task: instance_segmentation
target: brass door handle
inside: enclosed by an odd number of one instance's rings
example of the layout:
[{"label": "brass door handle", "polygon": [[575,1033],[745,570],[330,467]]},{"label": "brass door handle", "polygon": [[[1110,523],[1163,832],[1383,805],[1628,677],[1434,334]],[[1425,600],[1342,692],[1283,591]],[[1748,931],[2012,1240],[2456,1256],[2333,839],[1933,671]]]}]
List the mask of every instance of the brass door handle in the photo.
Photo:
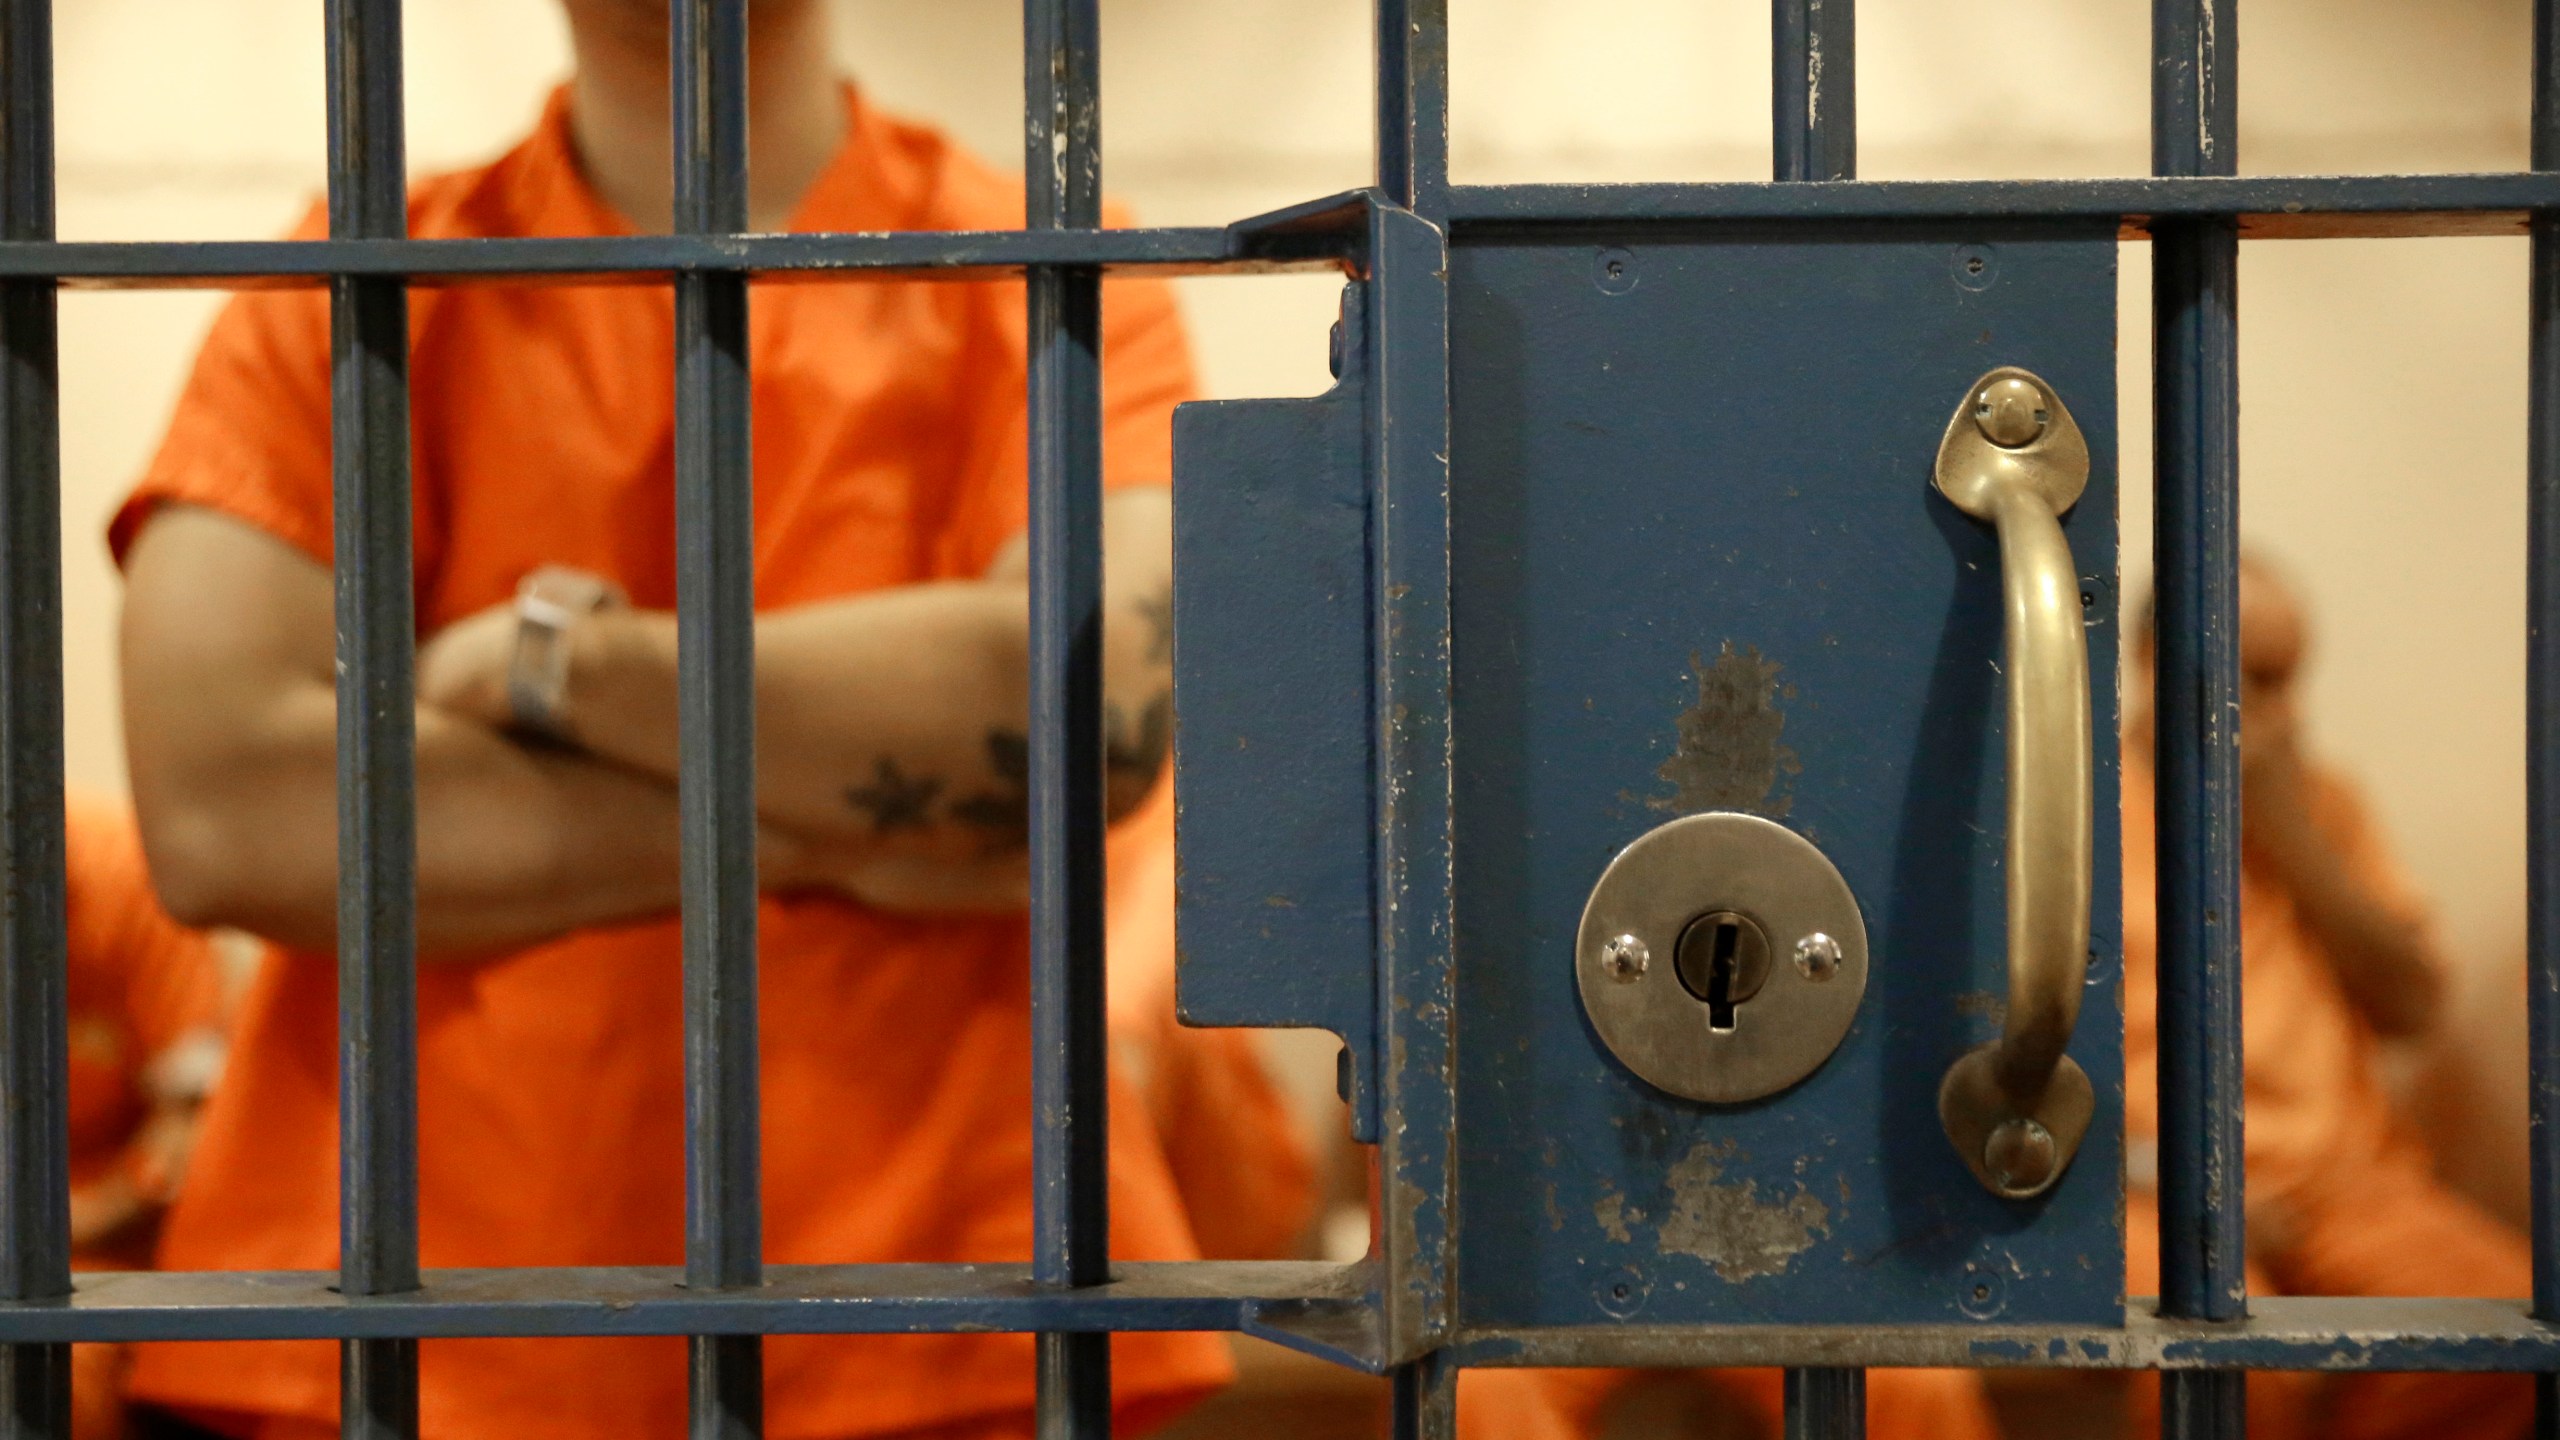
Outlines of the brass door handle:
[{"label": "brass door handle", "polygon": [[2088,960],[2093,853],[2093,739],[2088,656],[2077,569],[2059,523],[2086,486],[2091,461],[2083,434],[2050,386],[2026,370],[2002,366],[1976,381],[1948,425],[1936,461],[1934,485],[1956,508],[1997,527],[2004,598],[2004,672],[2007,690],[2007,1005],[2001,1038],[1962,1056],[1945,1075],[1938,1100],[1942,1124],[1968,1168],[1994,1193],[2023,1200],[2048,1190],[2066,1169],[2095,1112],[2092,1087],[2083,1069],[2064,1053],[2076,1023]]}]

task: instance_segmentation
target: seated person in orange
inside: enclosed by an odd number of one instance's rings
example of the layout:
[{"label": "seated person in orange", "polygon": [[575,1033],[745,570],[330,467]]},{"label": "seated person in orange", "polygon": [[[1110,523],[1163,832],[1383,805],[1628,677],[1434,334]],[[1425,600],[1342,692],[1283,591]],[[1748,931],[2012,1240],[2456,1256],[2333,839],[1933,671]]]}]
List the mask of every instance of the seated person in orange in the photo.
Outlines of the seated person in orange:
[{"label": "seated person in orange", "polygon": [[[752,298],[760,748],[765,1252],[768,1262],[1014,1261],[1030,1255],[1030,1111],[1025,916],[1025,309],[1019,282],[760,286]],[[417,717],[421,1253],[427,1267],[678,1263],[683,1227],[672,462],[672,304],[665,288],[487,285],[412,295],[420,704]],[[136,798],[161,893],[181,920],[241,927],[272,940],[161,1254],[175,1268],[326,1269],[336,1265],[335,855],[328,306],[324,292],[268,289],[237,296],[215,323],[157,456],[110,530],[128,579],[123,678]],[[750,9],[752,229],[850,231],[1005,228],[1022,221],[1020,184],[871,105],[832,68],[822,0],[761,0]],[[415,186],[410,230],[428,237],[579,235],[665,227],[671,210],[663,0],[566,0],[577,69],[526,141],[490,165]],[[1107,675],[1114,813],[1134,812],[1159,780],[1168,734],[1168,669],[1157,628],[1169,579],[1169,409],[1193,388],[1186,345],[1167,288],[1132,280],[1105,292]],[[985,1334],[769,1341],[765,1368],[776,1435],[1030,1435],[1032,1339]],[[685,1425],[680,1339],[430,1342],[420,1363],[426,1436],[674,1437]],[[338,1356],[330,1344],[147,1346],[131,1378],[135,1397],[225,1436],[334,1435]],[[1197,1253],[1143,1107],[1123,1093],[1112,1135],[1114,1253],[1135,1260]],[[1232,1366],[1217,1337],[1134,1334],[1115,1344],[1115,1389],[1133,1431],[1226,1381]],[[563,622],[564,670],[508,679],[533,644],[512,600],[527,581]],[[1137,821],[1169,845],[1161,807]]]},{"label": "seated person in orange", "polygon": [[[74,791],[66,806],[67,1051],[73,1266],[80,1271],[149,1269],[160,1216],[177,1189],[200,1107],[222,1068],[223,969],[211,939],[175,923],[154,899],[131,812],[121,803]],[[74,1349],[74,1440],[119,1440],[125,1432],[121,1381],[130,1355],[121,1345],[80,1345]]]},{"label": "seated person in orange", "polygon": [[[2398,1116],[2375,1068],[2383,1043],[2420,1035],[2435,1019],[2444,977],[2425,908],[2350,783],[2306,751],[2297,687],[2309,644],[2309,622],[2293,592],[2265,562],[2249,559],[2241,574],[2242,899],[2245,1186],[2252,1293],[2345,1296],[2525,1297],[2531,1289],[2527,1240],[2435,1180],[2423,1140]],[[2134,1192],[2127,1207],[2131,1293],[2158,1293],[2157,1207],[2145,1181],[2156,1174],[2157,1090],[2155,854],[2152,712],[2154,637],[2139,638],[2127,692],[2134,707],[2124,753],[2128,1170]],[[2349,1440],[2525,1435],[2534,1414],[2529,1376],[2251,1376],[2252,1436],[2313,1435]]]}]

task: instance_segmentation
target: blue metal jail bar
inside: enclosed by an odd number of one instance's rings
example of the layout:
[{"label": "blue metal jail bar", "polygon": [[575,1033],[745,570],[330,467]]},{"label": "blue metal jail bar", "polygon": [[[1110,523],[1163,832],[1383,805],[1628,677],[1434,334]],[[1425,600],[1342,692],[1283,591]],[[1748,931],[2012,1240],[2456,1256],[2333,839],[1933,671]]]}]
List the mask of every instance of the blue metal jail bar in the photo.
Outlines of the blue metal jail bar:
[{"label": "blue metal jail bar", "polygon": [[[1100,270],[1089,266],[1041,266],[1028,271],[1029,543],[1031,625],[1029,791],[1034,1160],[1034,1277],[1041,1286],[1070,1291],[1108,1282],[1107,1045],[1104,980],[1104,744],[1102,731]],[[1025,0],[1025,225],[1034,232],[1092,231],[1101,226],[1099,0]],[[1037,1340],[1037,1427],[1044,1440],[1109,1434],[1112,1396],[1108,1334],[1044,1329]]]},{"label": "blue metal jail bar", "polygon": [[[2157,777],[2160,1303],[2162,1315],[2221,1323],[2245,1315],[2241,1044],[2238,536],[2237,229],[2228,217],[2197,217],[2154,229]],[[2237,0],[2157,0],[2154,11],[2153,152],[2155,172],[2175,176],[2237,175]],[[2182,1440],[2226,1440],[2245,1429],[2245,1373],[2216,1369],[2163,1377],[2162,1433]]]},{"label": "blue metal jail bar", "polygon": [[[1777,182],[1848,181],[1856,176],[1855,65],[1855,0],[1774,0],[1772,17],[1773,177]],[[1788,1440],[1855,1440],[1865,1432],[1866,1386],[1862,1368],[1789,1369],[1784,1378],[1783,1423]]]},{"label": "blue metal jail bar", "polygon": [[[2560,214],[2542,213],[2532,221],[2529,332],[2527,731],[2529,1138],[2533,1272],[2532,1315],[2543,1321],[2560,1321],[2560,1120]],[[2537,173],[2560,169],[2560,4],[2538,0],[2534,10],[2531,166]],[[2547,1440],[2560,1436],[2560,1374],[2547,1367],[2537,1378],[2537,1433]]]},{"label": "blue metal jail bar", "polygon": [[[1774,181],[1766,184],[1465,186],[1450,182],[1447,0],[1377,0],[1378,189],[1224,228],[1100,230],[1097,0],[1024,0],[1026,228],[1018,233],[746,236],[744,0],[672,0],[677,220],[674,235],[547,240],[419,241],[405,236],[398,0],[329,0],[330,238],[315,242],[61,244],[53,238],[50,4],[0,0],[0,1437],[67,1432],[67,1344],[76,1340],[333,1338],[343,1346],[344,1434],[415,1435],[421,1339],[473,1335],[684,1335],[692,1338],[692,1434],[736,1440],[761,1433],[760,1335],[998,1330],[1041,1336],[1039,1421],[1044,1437],[1107,1433],[1113,1330],[1243,1330],[1389,1372],[1397,1434],[1452,1433],[1462,1367],[1545,1363],[1789,1366],[1787,1426],[1794,1436],[1854,1436],[1862,1431],[1864,1365],[2161,1369],[2172,1435],[2236,1437],[2247,1368],[2528,1370],[2545,1374],[2544,1433],[2560,1433],[2560,0],[2536,0],[2535,149],[2531,173],[2370,177],[2238,177],[2233,153],[2235,0],[2156,0],[2155,176],[2148,179],[1878,184],[1856,181],[1851,0],[1775,0]],[[1382,1149],[1399,1219],[1435,1217],[1360,1264],[1112,1264],[1107,1252],[1099,860],[1101,838],[1099,276],[1334,268],[1373,289],[1379,370],[1369,456],[1378,471],[1426,469],[1446,432],[1445,336],[1430,261],[1474,230],[1576,224],[1631,235],[1678,226],[2104,219],[2155,244],[2158,339],[2164,1295],[2120,1326],[1612,1326],[1589,1343],[1469,1328],[1453,1302],[1448,1095],[1405,1096],[1407,1128]],[[2239,238],[2532,233],[2531,834],[2535,1293],[2531,1312],[2508,1302],[2264,1300],[2242,1294],[2238,1197],[2213,1188],[2239,1171],[2234,323]],[[752,284],[1025,275],[1030,316],[1035,1254],[1030,1263],[764,1267],[759,1257],[747,316]],[[55,288],[327,284],[332,292],[340,735],[343,1263],[339,1274],[68,1273]],[[675,1268],[420,1272],[417,1261],[407,286],[574,277],[672,285],[676,295],[687,1081],[687,1262]],[[1447,942],[1428,915],[1398,915],[1379,934],[1381,1023],[1427,1067],[1447,1046]],[[1380,624],[1446,635],[1446,504],[1399,502],[1374,522],[1373,546],[1406,588]],[[1380,681],[1404,727],[1385,737],[1394,777],[1446,794],[1445,695],[1433,710],[1428,650],[1396,650]],[[1381,880],[1448,871],[1445,816],[1395,811]]]},{"label": "blue metal jail bar", "polygon": [[[752,491],[748,289],[745,275],[727,269],[689,269],[675,275],[675,448],[679,653],[679,792],[687,1118],[686,1284],[702,1291],[753,1289],[762,1279],[757,1022],[757,905],[754,719]],[[735,234],[748,228],[747,0],[676,0],[670,6],[675,231],[693,235]],[[762,1340],[755,1334],[705,1334],[688,1343],[691,1440],[751,1440],[763,1432]]]},{"label": "blue metal jail bar", "polygon": [[[1371,1256],[1377,1298],[1372,1347],[1379,1358],[1433,1363],[1423,1376],[1431,1393],[1454,1392],[1455,1370],[1431,1359],[1453,1336],[1458,1275],[1456,1234],[1457,1096],[1448,1078],[1454,1065],[1455,947],[1447,904],[1454,894],[1455,824],[1449,805],[1401,803],[1402,794],[1437,797],[1453,793],[1452,601],[1449,316],[1442,235],[1410,211],[1380,207],[1368,212],[1367,247],[1375,303],[1369,307],[1366,468],[1374,486],[1370,531],[1376,746],[1373,894],[1415,896],[1416,904],[1381,906],[1375,936],[1377,1037],[1386,1052],[1377,1123],[1382,1241]],[[1436,1405],[1410,1411],[1418,1420],[1443,1413]]]},{"label": "blue metal jail bar", "polygon": [[[396,278],[340,276],[331,280],[332,428],[339,840],[340,1206],[341,1287],[352,1296],[399,1294],[418,1286],[413,561],[407,295]],[[397,0],[331,0],[327,7],[330,235],[350,239],[402,236],[407,232],[400,5]],[[342,1433],[349,1440],[399,1440],[418,1431],[417,1341],[392,1335],[341,1341]]]},{"label": "blue metal jail bar", "polygon": [[[61,670],[57,309],[54,288],[39,277],[0,285],[0,553],[0,676],[0,707],[0,876],[10,902],[0,909],[0,1301],[47,1305],[70,1293]],[[44,0],[10,0],[0,11],[0,236],[11,242],[48,243],[55,225],[50,11]],[[0,1434],[12,1439],[68,1435],[70,1408],[69,1346],[43,1340],[0,1346]]]}]

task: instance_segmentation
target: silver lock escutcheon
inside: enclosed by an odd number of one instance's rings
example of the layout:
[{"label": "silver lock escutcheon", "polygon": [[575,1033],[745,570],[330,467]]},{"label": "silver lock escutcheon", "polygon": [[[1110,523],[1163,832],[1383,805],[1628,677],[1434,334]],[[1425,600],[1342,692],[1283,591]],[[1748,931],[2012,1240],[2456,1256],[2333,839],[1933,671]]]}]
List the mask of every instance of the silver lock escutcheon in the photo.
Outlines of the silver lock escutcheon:
[{"label": "silver lock escutcheon", "polygon": [[1868,978],[1866,930],[1854,896],[1838,871],[1814,844],[1775,822],[1739,812],[1711,812],[1677,818],[1640,836],[1610,862],[1586,902],[1576,944],[1576,975],[1583,1004],[1604,1045],[1636,1075],[1663,1091],[1694,1101],[1729,1104],[1756,1100],[1788,1088],[1816,1070],[1835,1051],[1854,1021]]}]

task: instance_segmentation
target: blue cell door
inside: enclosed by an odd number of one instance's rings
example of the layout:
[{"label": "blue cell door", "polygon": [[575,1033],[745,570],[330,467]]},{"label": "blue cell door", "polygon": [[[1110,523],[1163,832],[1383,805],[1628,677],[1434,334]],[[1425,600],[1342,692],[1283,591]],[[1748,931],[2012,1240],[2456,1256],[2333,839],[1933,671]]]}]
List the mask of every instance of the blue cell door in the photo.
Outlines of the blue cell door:
[{"label": "blue cell door", "polygon": [[[2115,793],[2114,237],[2112,229],[1915,232],[1907,227],[1630,239],[1580,233],[1467,239],[1451,251],[1451,592],[1460,1322],[1488,1328],[1650,1322],[2115,1322],[2122,1308],[2120,922]],[[2016,417],[2024,430],[2075,422],[2092,463],[2060,526],[2091,703],[2077,733],[2095,798],[2080,1012],[2067,1052],[2090,1081],[2094,1112],[2075,1156],[2040,1190],[2026,1123],[1998,1138],[2022,1197],[1994,1192],[1940,1113],[1951,1068],[2002,1031],[2013,997],[2010,961],[2010,690],[2049,676],[2003,674],[2019,550],[1933,484],[1951,420],[1993,426],[1978,381],[2021,369],[2064,407]],[[1729,820],[1733,840],[1653,859],[1610,922],[1581,935],[1613,856],[1704,815],[1751,816],[1826,862],[1850,898],[1842,924],[1779,913],[1802,876],[1744,874],[1766,846]],[[1604,1007],[1641,986],[1662,1033],[1611,1035]],[[1863,932],[1863,995],[1839,971],[1845,927]],[[1775,1052],[1776,1069],[1724,1082]]]},{"label": "blue cell door", "polygon": [[1341,1035],[1357,1133],[1382,1145],[1385,1352],[1448,1336],[1654,1325],[1880,1322],[2117,1325],[2123,1316],[2121,932],[2116,800],[2114,225],[1469,228],[1453,237],[1383,209],[1371,218],[1372,275],[1348,289],[1329,396],[1187,407],[1177,423],[1177,566],[1220,582],[1177,588],[1183,1013],[1195,1023],[1320,1025]]}]

